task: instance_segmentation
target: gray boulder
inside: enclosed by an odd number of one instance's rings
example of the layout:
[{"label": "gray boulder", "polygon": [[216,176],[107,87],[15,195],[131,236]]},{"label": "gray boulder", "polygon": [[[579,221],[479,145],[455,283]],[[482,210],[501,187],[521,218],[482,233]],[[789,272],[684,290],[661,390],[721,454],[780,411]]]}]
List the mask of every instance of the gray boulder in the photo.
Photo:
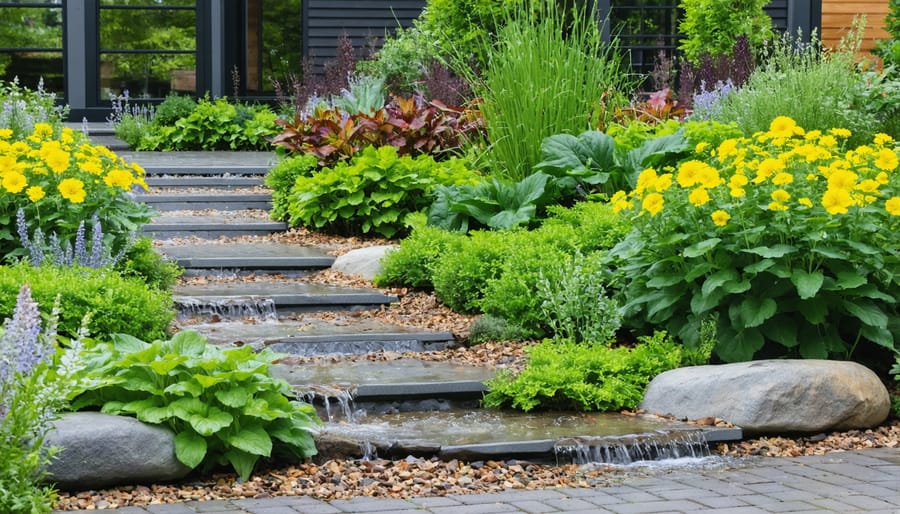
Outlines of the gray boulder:
[{"label": "gray boulder", "polygon": [[823,431],[873,427],[883,422],[891,411],[889,393],[875,373],[862,365],[852,362],[820,360],[767,360],[741,363],[680,368],[660,374],[650,382],[641,407],[648,412],[692,419],[715,417],[731,422],[749,433],[817,433]]},{"label": "gray boulder", "polygon": [[176,459],[174,448],[174,434],[167,428],[149,425],[130,417],[109,415],[96,412],[64,413],[45,439],[45,446],[58,446],[62,449],[48,467],[49,476],[47,480],[63,490],[86,490],[118,485],[178,480],[188,474],[191,470]]},{"label": "gray boulder", "polygon": [[391,245],[380,245],[350,251],[343,255],[337,257],[332,265],[332,269],[348,274],[352,274],[361,276],[365,279],[371,281],[382,270],[381,261],[384,256],[398,247]]}]

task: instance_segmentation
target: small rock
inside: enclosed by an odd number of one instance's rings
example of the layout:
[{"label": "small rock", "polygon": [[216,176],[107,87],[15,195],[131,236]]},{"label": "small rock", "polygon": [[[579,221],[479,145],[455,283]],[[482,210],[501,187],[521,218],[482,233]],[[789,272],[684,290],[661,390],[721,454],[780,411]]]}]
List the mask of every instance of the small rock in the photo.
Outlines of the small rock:
[{"label": "small rock", "polygon": [[382,245],[378,246],[373,246],[350,251],[337,258],[332,265],[333,270],[348,274],[358,275],[367,280],[371,280],[382,270],[381,261],[388,252],[396,249],[397,247],[393,245]]}]

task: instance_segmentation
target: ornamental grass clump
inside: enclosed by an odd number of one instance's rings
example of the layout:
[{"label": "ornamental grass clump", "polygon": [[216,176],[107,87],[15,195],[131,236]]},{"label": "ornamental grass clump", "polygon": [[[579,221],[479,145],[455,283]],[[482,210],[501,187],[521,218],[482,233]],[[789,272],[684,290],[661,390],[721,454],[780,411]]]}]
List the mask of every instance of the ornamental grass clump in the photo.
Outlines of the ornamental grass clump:
[{"label": "ornamental grass clump", "polygon": [[717,314],[715,354],[725,361],[744,361],[760,356],[798,356],[806,358],[865,358],[880,347],[893,352],[900,344],[900,319],[896,305],[900,290],[896,272],[900,255],[900,183],[896,146],[890,136],[879,134],[867,144],[848,148],[849,129],[805,130],[791,118],[776,117],[765,132],[726,140],[716,147],[697,145],[697,158],[668,169],[645,169],[632,193],[619,192],[611,199],[614,209],[634,223],[633,231],[609,253],[625,285],[622,291],[625,320],[633,326],[663,327],[691,346],[698,344],[701,322]]},{"label": "ornamental grass clump", "polygon": [[41,447],[56,414],[65,404],[65,399],[79,384],[73,377],[84,366],[79,356],[84,330],[70,343],[67,350],[59,351],[56,345],[56,322],[59,310],[56,306],[46,327],[41,327],[41,314],[28,286],[23,286],[19,292],[14,313],[0,329],[0,456],[0,512],[12,514],[50,513],[55,492],[52,487],[42,483],[47,465],[58,449]]},{"label": "ornamental grass clump", "polygon": [[18,236],[16,224],[17,212],[21,209],[31,231],[40,228],[43,234],[55,234],[61,242],[75,239],[79,225],[95,216],[103,224],[108,247],[114,253],[127,247],[134,233],[149,220],[153,211],[143,204],[135,201],[130,194],[133,187],[147,189],[143,169],[136,164],[126,162],[105,147],[92,145],[79,133],[68,128],[57,128],[45,123],[38,123],[27,137],[16,141],[11,129],[0,129],[0,257],[21,256],[26,253]]}]

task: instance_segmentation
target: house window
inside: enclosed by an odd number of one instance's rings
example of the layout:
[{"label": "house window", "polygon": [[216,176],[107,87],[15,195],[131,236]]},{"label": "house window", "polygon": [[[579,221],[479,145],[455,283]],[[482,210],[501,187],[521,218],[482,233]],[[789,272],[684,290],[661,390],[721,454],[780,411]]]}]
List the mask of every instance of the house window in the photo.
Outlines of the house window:
[{"label": "house window", "polygon": [[633,0],[629,2],[622,2],[610,0],[609,23],[612,36],[618,36],[620,48],[629,51],[632,65],[636,72],[646,74],[652,70],[660,52],[664,53],[668,58],[672,58],[678,43],[678,22],[679,15],[678,0]]},{"label": "house window", "polygon": [[0,79],[10,81],[17,77],[21,85],[34,90],[39,82],[43,78],[45,90],[59,92],[64,89],[63,70],[63,8],[61,0],[49,0],[45,1],[15,2],[0,2],[0,63]]}]

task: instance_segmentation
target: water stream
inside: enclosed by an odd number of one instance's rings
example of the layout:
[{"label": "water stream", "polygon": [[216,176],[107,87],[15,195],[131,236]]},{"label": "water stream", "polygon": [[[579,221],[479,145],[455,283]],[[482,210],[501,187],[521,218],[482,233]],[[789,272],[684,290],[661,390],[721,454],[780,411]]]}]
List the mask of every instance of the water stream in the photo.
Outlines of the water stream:
[{"label": "water stream", "polygon": [[247,296],[245,297],[230,297],[218,299],[185,297],[176,298],[175,302],[179,313],[179,319],[188,319],[192,318],[217,316],[223,319],[231,320],[245,318],[251,318],[259,320],[273,320],[277,318],[276,305],[274,300],[269,297]]},{"label": "water stream", "polygon": [[641,462],[689,458],[696,459],[710,456],[711,452],[701,430],[686,430],[662,431],[647,433],[610,437],[583,437],[557,441],[554,450],[558,461],[579,464],[604,463],[610,464],[629,465]]}]

